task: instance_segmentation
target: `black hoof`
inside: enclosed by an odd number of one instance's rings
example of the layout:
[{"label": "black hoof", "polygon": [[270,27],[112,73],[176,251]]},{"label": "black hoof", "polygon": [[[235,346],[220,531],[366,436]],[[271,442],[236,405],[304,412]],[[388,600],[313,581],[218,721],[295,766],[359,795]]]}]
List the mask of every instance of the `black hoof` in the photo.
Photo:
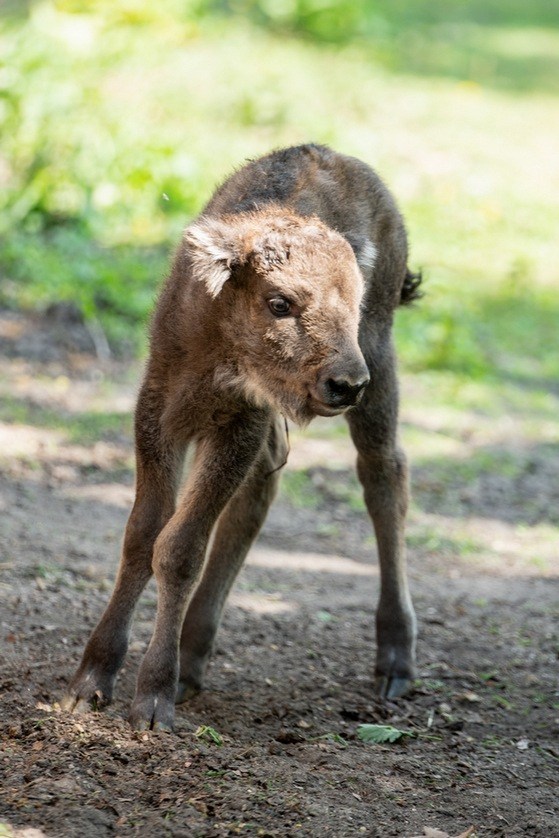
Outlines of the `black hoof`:
[{"label": "black hoof", "polygon": [[132,705],[129,717],[130,724],[135,730],[142,731],[159,731],[169,733],[173,733],[174,719],[174,705],[166,699],[156,696],[148,696],[146,697],[137,697],[134,701]]},{"label": "black hoof", "polygon": [[381,699],[391,699],[400,697],[406,694],[410,689],[412,685],[412,679],[405,677],[378,675],[375,680],[375,691]]}]

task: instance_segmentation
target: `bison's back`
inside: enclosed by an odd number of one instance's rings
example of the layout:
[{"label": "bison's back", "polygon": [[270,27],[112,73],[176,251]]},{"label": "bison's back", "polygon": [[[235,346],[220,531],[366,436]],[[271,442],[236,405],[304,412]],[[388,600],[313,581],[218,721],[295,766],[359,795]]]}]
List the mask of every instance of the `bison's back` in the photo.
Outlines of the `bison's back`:
[{"label": "bison's back", "polygon": [[307,144],[275,151],[266,156],[248,163],[236,172],[217,190],[204,211],[204,215],[221,215],[249,212],[271,203],[288,208],[303,216],[317,215],[323,222],[346,237],[358,255],[365,243],[372,242],[377,252],[374,270],[365,276],[371,291],[369,298],[377,301],[375,309],[392,309],[399,303],[406,276],[407,242],[403,220],[390,193],[378,175],[366,164],[355,158],[337,153],[327,147],[315,144]]}]

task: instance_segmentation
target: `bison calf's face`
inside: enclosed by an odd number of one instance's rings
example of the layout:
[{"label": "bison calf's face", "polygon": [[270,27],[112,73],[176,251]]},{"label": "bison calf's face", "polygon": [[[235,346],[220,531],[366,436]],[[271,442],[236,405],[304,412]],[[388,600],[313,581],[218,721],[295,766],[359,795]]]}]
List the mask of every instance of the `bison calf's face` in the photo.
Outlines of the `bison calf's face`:
[{"label": "bison calf's face", "polygon": [[194,275],[203,282],[215,312],[214,322],[220,331],[213,339],[221,342],[223,357],[215,372],[216,384],[239,389],[257,404],[270,404],[297,422],[306,423],[316,415],[331,416],[341,413],[356,404],[369,380],[368,370],[358,344],[359,311],[363,290],[363,280],[352,249],[345,239],[315,218],[305,219],[287,213],[267,210],[249,216],[202,220],[186,231],[185,237]]}]

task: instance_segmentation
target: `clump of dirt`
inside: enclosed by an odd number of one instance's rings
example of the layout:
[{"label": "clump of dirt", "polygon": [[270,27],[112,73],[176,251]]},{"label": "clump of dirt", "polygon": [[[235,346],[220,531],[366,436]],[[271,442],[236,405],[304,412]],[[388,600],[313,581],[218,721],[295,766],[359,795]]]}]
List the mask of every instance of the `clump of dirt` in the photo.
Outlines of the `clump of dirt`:
[{"label": "clump of dirt", "polygon": [[[0,398],[11,399],[0,428],[4,448],[0,457],[1,559],[1,667],[0,820],[15,832],[30,827],[51,838],[127,835],[211,836],[246,835],[368,836],[408,838],[419,835],[550,836],[556,833],[558,743],[556,562],[541,568],[523,566],[514,549],[526,538],[526,530],[509,526],[511,490],[518,505],[518,482],[453,497],[452,520],[469,516],[469,537],[483,545],[491,528],[516,558],[501,565],[455,551],[440,509],[440,541],[427,538],[421,512],[434,516],[433,486],[417,487],[410,527],[410,573],[419,622],[419,679],[412,695],[395,701],[378,702],[373,695],[374,613],[378,579],[370,526],[364,510],[332,486],[354,486],[349,468],[310,467],[307,474],[314,489],[313,504],[302,506],[282,494],[239,579],[226,611],[205,691],[178,710],[176,734],[134,733],[125,722],[137,668],[151,633],[156,590],[149,586],[138,609],[130,651],[110,709],[78,717],[61,714],[57,703],[110,592],[120,540],[134,489],[128,432],[109,431],[99,442],[83,441],[68,431],[78,407],[129,410],[135,388],[129,371],[77,343],[63,347],[51,331],[41,358],[21,337],[30,326],[23,316],[0,318],[3,360]],[[360,724],[389,725],[407,734],[391,744],[366,743],[359,738]],[[534,469],[538,469],[538,491],[553,496],[551,456],[533,462],[526,485],[533,488]],[[40,425],[44,404],[62,416],[60,427]],[[13,407],[14,398],[27,402],[23,421]]]}]

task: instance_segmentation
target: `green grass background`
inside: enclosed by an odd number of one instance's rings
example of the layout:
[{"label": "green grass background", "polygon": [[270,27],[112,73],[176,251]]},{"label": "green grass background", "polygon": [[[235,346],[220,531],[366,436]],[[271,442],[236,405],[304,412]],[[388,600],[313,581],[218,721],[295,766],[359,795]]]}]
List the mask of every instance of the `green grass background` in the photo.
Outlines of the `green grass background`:
[{"label": "green grass background", "polygon": [[216,184],[240,162],[279,146],[313,139],[364,159],[378,170],[396,195],[407,220],[412,245],[411,266],[425,271],[427,295],[421,306],[398,315],[397,336],[405,369],[437,372],[441,389],[453,394],[474,380],[504,387],[510,402],[527,388],[536,396],[557,391],[559,379],[559,240],[559,5],[542,0],[391,0],[212,0],[72,0],[6,1],[0,15],[0,305],[39,309],[61,300],[73,300],[87,317],[102,325],[115,352],[125,346],[140,354],[145,351],[145,324],[171,250],[183,226],[200,210]]}]

